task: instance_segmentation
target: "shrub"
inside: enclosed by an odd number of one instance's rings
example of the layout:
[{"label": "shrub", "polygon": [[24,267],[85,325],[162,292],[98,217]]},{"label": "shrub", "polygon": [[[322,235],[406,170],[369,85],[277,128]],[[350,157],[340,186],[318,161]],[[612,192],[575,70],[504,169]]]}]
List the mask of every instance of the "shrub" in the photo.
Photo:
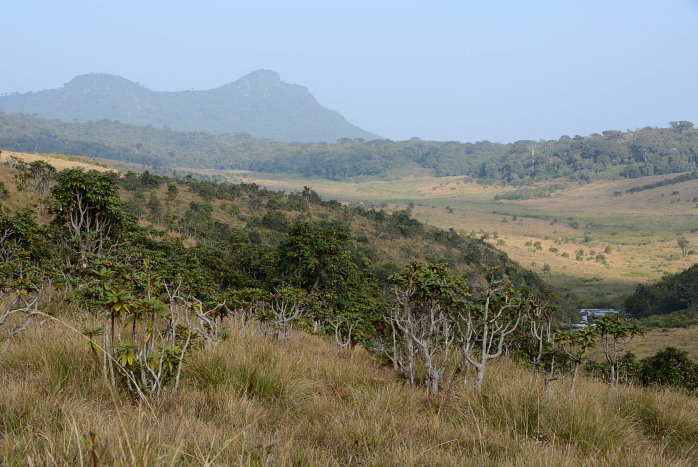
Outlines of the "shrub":
[{"label": "shrub", "polygon": [[653,356],[642,360],[639,375],[640,382],[644,385],[665,385],[694,390],[698,389],[698,363],[690,359],[687,352],[673,347],[668,347],[664,350],[659,352]]}]

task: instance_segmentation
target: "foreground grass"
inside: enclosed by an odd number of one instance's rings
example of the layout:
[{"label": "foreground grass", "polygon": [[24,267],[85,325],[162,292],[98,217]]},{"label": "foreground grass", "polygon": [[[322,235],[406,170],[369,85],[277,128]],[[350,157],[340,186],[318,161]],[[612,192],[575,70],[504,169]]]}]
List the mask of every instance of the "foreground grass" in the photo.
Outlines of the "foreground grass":
[{"label": "foreground grass", "polygon": [[80,338],[56,323],[46,322],[0,348],[0,465],[90,465],[96,460],[106,464],[297,465],[471,465],[494,464],[542,465],[695,465],[698,461],[698,400],[674,391],[624,388],[614,393],[601,383],[583,378],[575,398],[563,393],[547,397],[539,386],[529,386],[528,371],[503,360],[495,363],[482,395],[460,389],[438,400],[428,399],[421,389],[410,390],[363,349],[338,350],[317,337],[304,335],[288,343],[269,342],[233,329],[231,338],[212,350],[192,353],[179,390],[149,404],[139,404],[121,391],[111,391]]}]

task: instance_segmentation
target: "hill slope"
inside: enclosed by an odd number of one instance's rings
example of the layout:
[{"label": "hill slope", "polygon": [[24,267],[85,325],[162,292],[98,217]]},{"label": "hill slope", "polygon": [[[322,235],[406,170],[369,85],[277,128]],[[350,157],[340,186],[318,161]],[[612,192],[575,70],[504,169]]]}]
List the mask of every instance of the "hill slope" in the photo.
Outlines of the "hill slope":
[{"label": "hill slope", "polygon": [[654,284],[639,284],[636,288],[635,293],[627,299],[625,304],[628,312],[631,316],[642,318],[654,315],[665,315],[680,312],[684,320],[688,321],[688,316],[692,315],[694,319],[698,313],[698,263],[679,273],[666,275],[658,282]]},{"label": "hill slope", "polygon": [[[0,111],[0,148],[24,152],[52,152],[81,155],[154,166],[223,169],[236,169],[319,177],[336,180],[362,176],[388,177],[393,171],[418,170],[439,176],[462,175],[481,182],[521,185],[564,177],[579,181],[590,181],[596,178],[628,178],[694,171],[698,168],[698,129],[677,126],[674,121],[671,128],[644,128],[628,132],[608,131],[587,136],[562,137],[558,140],[544,141],[520,141],[508,144],[493,143],[486,141],[471,143],[425,141],[414,139],[406,141],[343,139],[334,144],[316,143],[305,144],[271,141],[240,134],[213,135],[201,132],[184,132],[101,120],[94,123],[68,123],[23,115],[6,114]],[[550,194],[555,188],[551,187],[549,191],[519,194],[511,199]]]},{"label": "hill slope", "polygon": [[321,141],[332,142],[341,138],[359,138],[372,139],[377,137],[349,123],[338,113],[322,107],[305,87],[282,82],[278,73],[267,70],[257,70],[232,83],[210,90],[201,91],[155,92],[116,75],[100,74],[81,75],[66,83],[62,88],[0,97],[0,108],[11,113],[24,113],[62,120],[86,122],[107,119],[138,125],[168,126],[175,129],[221,133],[247,132],[260,137],[283,141]]}]

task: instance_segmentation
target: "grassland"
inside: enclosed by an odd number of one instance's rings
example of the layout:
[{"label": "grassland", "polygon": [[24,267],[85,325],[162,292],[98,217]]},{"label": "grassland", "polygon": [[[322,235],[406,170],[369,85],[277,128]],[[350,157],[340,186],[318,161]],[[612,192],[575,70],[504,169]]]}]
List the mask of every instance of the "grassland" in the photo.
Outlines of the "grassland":
[{"label": "grassland", "polygon": [[304,334],[290,342],[263,341],[260,336],[230,327],[230,338],[211,351],[196,350],[186,365],[179,390],[149,404],[137,403],[121,390],[112,390],[85,346],[84,338],[65,326],[79,327],[84,321],[78,316],[59,322],[48,320],[0,347],[0,464],[9,465],[550,465],[695,465],[698,461],[698,399],[675,391],[624,387],[615,392],[599,381],[582,377],[575,397],[565,391],[547,396],[540,384],[529,385],[529,371],[504,359],[495,362],[482,394],[456,387],[448,396],[430,400],[422,389],[411,389],[361,348],[339,349],[318,338]]},{"label": "grassland", "polygon": [[[691,326],[684,328],[657,328],[649,330],[641,337],[634,338],[627,346],[626,350],[634,353],[637,358],[640,359],[654,355],[658,352],[664,350],[666,347],[671,346],[687,351],[690,358],[694,360],[698,361],[698,332],[698,326]],[[603,361],[604,357],[601,350],[597,349],[592,352],[592,357],[599,361]]]}]

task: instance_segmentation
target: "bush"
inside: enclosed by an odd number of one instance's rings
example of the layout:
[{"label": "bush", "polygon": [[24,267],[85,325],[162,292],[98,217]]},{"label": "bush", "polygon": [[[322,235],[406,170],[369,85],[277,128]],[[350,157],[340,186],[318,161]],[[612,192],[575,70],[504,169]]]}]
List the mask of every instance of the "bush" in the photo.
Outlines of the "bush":
[{"label": "bush", "polygon": [[698,363],[690,359],[687,352],[673,347],[668,347],[664,350],[659,352],[653,356],[642,360],[639,372],[639,379],[642,384],[647,386],[652,385],[665,385],[684,388],[690,390],[694,390],[698,389]]}]

